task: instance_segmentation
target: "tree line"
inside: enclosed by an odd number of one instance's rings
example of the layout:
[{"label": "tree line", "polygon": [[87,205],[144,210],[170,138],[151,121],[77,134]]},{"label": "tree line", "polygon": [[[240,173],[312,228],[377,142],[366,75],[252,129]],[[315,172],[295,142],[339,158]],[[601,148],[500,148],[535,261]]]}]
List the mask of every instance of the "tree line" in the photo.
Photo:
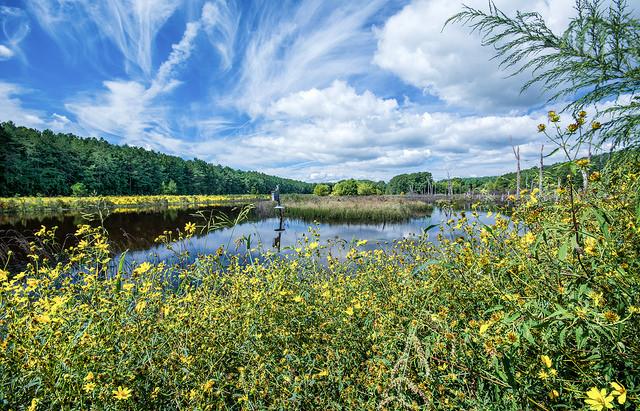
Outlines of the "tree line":
[{"label": "tree line", "polygon": [[113,145],[103,139],[93,138],[81,138],[72,134],[55,133],[49,130],[39,131],[31,128],[19,127],[10,122],[2,122],[0,126],[0,196],[20,196],[103,195],[144,195],[167,194],[189,195],[196,194],[255,194],[268,193],[278,185],[283,193],[311,193],[315,185],[309,183],[277,177],[253,171],[241,171],[219,165],[214,165],[198,159],[189,160],[136,147]]}]

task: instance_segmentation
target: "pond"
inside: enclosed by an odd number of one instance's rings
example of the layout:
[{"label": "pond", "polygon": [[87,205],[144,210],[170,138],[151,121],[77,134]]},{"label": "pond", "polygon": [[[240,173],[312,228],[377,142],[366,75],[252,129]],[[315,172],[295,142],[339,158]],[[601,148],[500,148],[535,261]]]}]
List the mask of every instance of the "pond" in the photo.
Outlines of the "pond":
[{"label": "pond", "polygon": [[[246,253],[248,244],[254,254],[266,249],[287,254],[309,235],[310,226],[318,232],[323,243],[330,241],[334,244],[344,244],[354,240],[368,240],[365,249],[391,246],[394,241],[419,235],[428,227],[439,224],[451,218],[452,210],[433,206],[430,212],[401,221],[368,223],[348,221],[315,222],[287,216],[286,208],[282,219],[275,210],[265,213],[263,207],[253,210],[245,220],[232,227],[227,227],[208,232],[197,231],[194,237],[178,244],[177,249],[187,250],[192,257],[202,254],[212,254],[222,245],[228,252]],[[126,256],[128,263],[147,261],[171,261],[175,254],[154,240],[166,230],[182,229],[189,221],[204,226],[205,220],[195,212],[200,211],[202,215],[218,217],[223,214],[233,219],[238,215],[239,207],[207,207],[189,210],[141,210],[123,213],[113,213],[104,218],[103,224],[108,232],[112,248],[118,253],[128,250]],[[0,263],[5,263],[9,249],[13,252],[12,265],[19,264],[27,254],[26,244],[42,226],[50,227],[57,226],[57,239],[59,243],[69,245],[73,240],[73,234],[79,224],[99,225],[96,220],[89,221],[79,213],[29,216],[0,215]],[[478,220],[489,225],[494,219],[480,210]],[[468,211],[469,207],[463,206],[455,211]],[[334,255],[341,255],[338,249]]]}]

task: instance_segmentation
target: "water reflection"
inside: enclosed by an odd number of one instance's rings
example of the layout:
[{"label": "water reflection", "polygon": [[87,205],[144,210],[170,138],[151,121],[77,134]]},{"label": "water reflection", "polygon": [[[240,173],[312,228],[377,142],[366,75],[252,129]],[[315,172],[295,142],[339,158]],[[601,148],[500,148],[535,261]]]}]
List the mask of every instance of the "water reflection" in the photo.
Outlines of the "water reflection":
[{"label": "water reflection", "polygon": [[[286,217],[286,209],[280,208],[267,217],[258,212],[250,214],[249,219],[235,226],[197,235],[190,239],[176,245],[177,249],[188,251],[192,260],[199,254],[212,254],[222,245],[228,252],[245,253],[268,249],[277,252],[288,253],[309,235],[309,228],[312,222]],[[166,210],[111,214],[103,222],[116,251],[128,250],[126,257],[130,263],[146,260],[171,260],[175,258],[175,252],[167,250],[165,246],[156,244],[154,240],[165,231],[183,227],[188,222],[197,222],[196,210]],[[368,240],[365,249],[387,247],[395,241],[420,235],[425,228],[448,220],[451,216],[451,210],[435,207],[430,215],[401,222],[372,223],[324,222],[315,226],[323,241],[347,243],[354,240]],[[43,225],[49,227],[58,226],[57,236],[59,241],[69,243],[69,238],[75,231],[78,224],[87,223],[78,214],[33,217],[12,221],[0,221],[0,255],[13,247],[7,240],[11,233],[18,233],[29,237]],[[232,218],[240,211],[234,207],[201,208],[204,214],[223,212]],[[493,223],[494,219],[483,212],[479,212],[478,220],[484,223]],[[334,254],[342,254],[338,249]],[[468,218],[473,219],[469,213]]]}]

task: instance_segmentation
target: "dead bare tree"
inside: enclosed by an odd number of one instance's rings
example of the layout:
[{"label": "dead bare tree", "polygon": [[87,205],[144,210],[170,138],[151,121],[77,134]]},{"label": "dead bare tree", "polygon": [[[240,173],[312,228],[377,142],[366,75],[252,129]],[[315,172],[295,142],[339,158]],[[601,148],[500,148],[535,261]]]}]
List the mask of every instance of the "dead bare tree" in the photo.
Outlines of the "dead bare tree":
[{"label": "dead bare tree", "polygon": [[517,162],[516,177],[516,198],[520,198],[521,184],[521,180],[520,153],[519,146],[514,146],[512,141],[511,139],[512,145],[512,149]]},{"label": "dead bare tree", "polygon": [[539,179],[539,194],[542,198],[543,192],[543,169],[544,165],[543,161],[544,155],[543,157],[544,143],[543,145],[542,143],[540,152]]}]

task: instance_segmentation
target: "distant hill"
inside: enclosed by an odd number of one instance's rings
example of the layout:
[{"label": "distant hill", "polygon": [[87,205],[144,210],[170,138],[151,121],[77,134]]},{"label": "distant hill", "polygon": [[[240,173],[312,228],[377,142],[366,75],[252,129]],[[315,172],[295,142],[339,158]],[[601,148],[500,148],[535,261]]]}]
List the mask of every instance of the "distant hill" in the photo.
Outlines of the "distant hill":
[{"label": "distant hill", "polygon": [[106,195],[201,194],[252,194],[267,193],[279,185],[283,193],[312,193],[314,184],[277,177],[253,171],[242,171],[219,165],[210,164],[198,159],[188,160],[136,147],[113,145],[103,139],[78,137],[72,134],[54,133],[50,130],[40,131],[34,129],[16,126],[11,122],[2,122],[0,126],[0,196],[29,195],[58,196],[79,193]]}]

